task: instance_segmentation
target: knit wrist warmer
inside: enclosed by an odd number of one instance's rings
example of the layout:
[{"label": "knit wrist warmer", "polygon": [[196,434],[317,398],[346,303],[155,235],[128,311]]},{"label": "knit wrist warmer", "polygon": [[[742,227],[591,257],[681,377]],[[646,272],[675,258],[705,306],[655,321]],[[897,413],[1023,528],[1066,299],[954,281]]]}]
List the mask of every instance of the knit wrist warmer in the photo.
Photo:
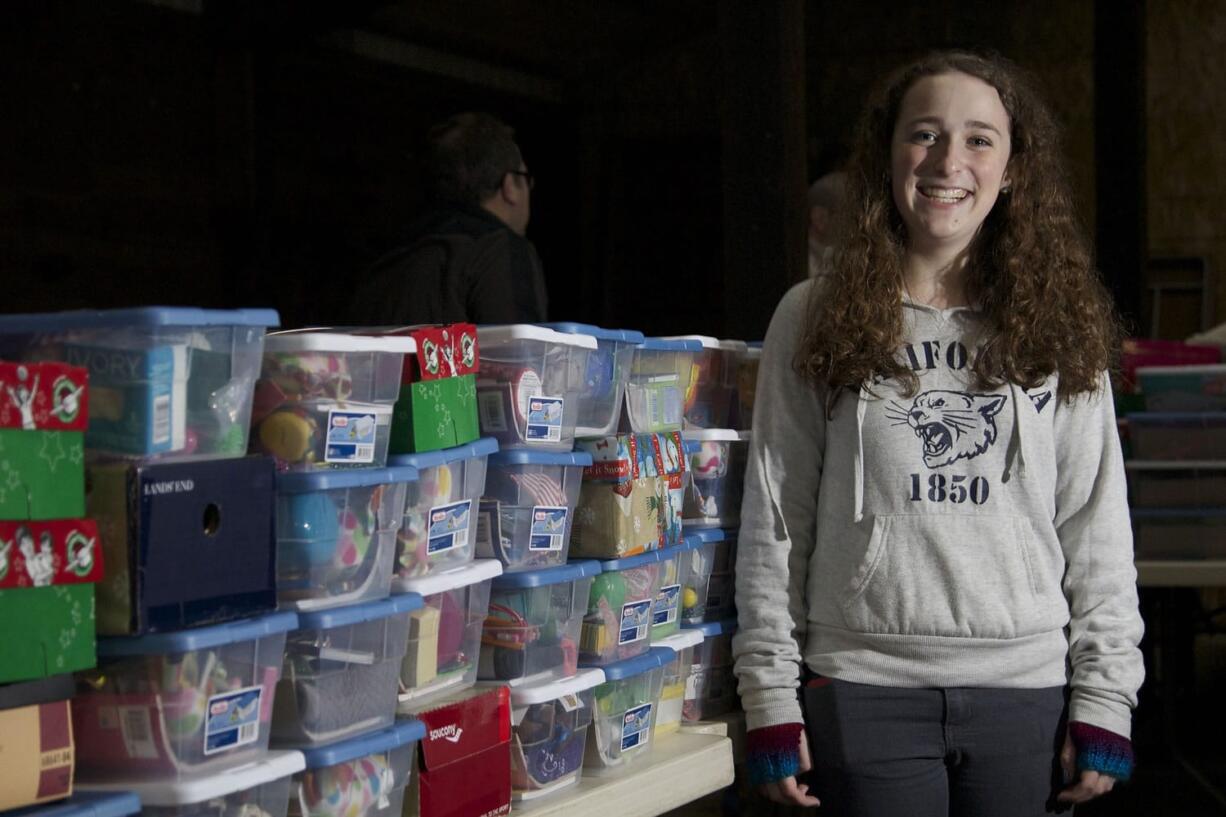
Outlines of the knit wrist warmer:
[{"label": "knit wrist warmer", "polygon": [[785,779],[797,775],[799,768],[799,741],[804,725],[800,723],[786,723],[747,731],[746,756],[746,765],[751,784],[758,785]]},{"label": "knit wrist warmer", "polygon": [[1077,752],[1076,765],[1078,771],[1094,771],[1111,776],[1120,782],[1128,780],[1131,775],[1134,765],[1133,747],[1129,739],[1105,729],[1081,722],[1069,722],[1069,733]]}]

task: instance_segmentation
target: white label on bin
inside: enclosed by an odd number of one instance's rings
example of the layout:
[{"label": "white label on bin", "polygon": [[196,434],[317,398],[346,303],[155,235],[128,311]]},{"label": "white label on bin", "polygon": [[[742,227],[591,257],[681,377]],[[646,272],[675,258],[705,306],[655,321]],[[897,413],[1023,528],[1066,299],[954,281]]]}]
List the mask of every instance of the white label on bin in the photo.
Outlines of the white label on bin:
[{"label": "white label on bin", "polygon": [[205,732],[204,754],[208,756],[230,750],[257,741],[259,734],[262,686],[254,686],[228,692],[210,697],[207,703],[207,716]]},{"label": "white label on bin", "polygon": [[698,669],[691,669],[691,673],[687,678],[686,682],[685,701],[696,701],[699,697],[699,686],[702,670]]},{"label": "white label on bin", "polygon": [[534,506],[533,511],[529,547],[529,551],[560,551],[563,547],[568,512],[568,508],[564,506]]},{"label": "white label on bin", "polygon": [[671,426],[680,425],[682,418],[682,398],[678,375],[651,377],[645,392],[645,404],[648,424],[652,427]]},{"label": "white label on bin", "polygon": [[328,420],[325,453],[325,461],[329,463],[370,463],[374,462],[377,419],[373,413],[332,410],[328,414]]},{"label": "white label on bin", "polygon": [[658,593],[653,613],[653,625],[665,625],[677,620],[681,593],[681,585],[675,584],[662,587]]},{"label": "white label on bin", "polygon": [[528,399],[526,417],[525,442],[560,442],[562,434],[564,399],[560,397],[550,397],[534,395]]},{"label": "white label on bin", "polygon": [[647,745],[650,739],[651,716],[653,705],[649,703],[626,711],[623,720],[621,743],[621,753]]},{"label": "white label on bin", "polygon": [[149,709],[144,706],[119,706],[117,712],[122,739],[129,759],[157,759],[160,754],[157,746],[153,739]]},{"label": "white label on bin", "polygon": [[431,555],[444,552],[466,543],[472,514],[472,499],[433,507],[429,511],[429,526],[427,552]]},{"label": "white label on bin", "polygon": [[652,599],[639,600],[623,604],[618,640],[618,645],[634,643],[647,637],[651,624],[651,617]]},{"label": "white label on bin", "polygon": [[155,446],[164,446],[170,443],[172,426],[171,421],[171,396],[167,393],[154,398],[152,402],[152,441]]},{"label": "white label on bin", "polygon": [[478,406],[480,426],[483,431],[489,433],[507,432],[507,426],[505,421],[506,411],[502,393],[495,389],[481,390],[478,394]]},{"label": "white label on bin", "polygon": [[566,694],[559,697],[558,700],[565,712],[573,712],[583,707],[583,700],[576,694]]}]

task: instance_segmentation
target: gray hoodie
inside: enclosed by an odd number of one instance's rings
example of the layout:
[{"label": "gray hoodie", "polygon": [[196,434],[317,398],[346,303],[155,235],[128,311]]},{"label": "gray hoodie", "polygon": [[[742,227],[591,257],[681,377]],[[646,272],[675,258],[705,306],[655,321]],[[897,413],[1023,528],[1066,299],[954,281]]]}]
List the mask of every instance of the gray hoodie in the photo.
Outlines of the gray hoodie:
[{"label": "gray hoodie", "polygon": [[740,622],[734,645],[739,688],[750,729],[802,720],[796,692],[800,660],[818,674],[848,681],[899,687],[1071,687],[1070,717],[1128,737],[1143,667],[1138,645],[1142,635],[1123,467],[1108,380],[1094,394],[1063,401],[1056,396],[1056,375],[1032,390],[1008,384],[992,391],[974,388],[969,368],[981,336],[981,316],[972,309],[941,310],[903,302],[906,342],[898,354],[920,375],[920,389],[909,399],[892,380],[841,396],[828,420],[821,395],[798,376],[792,366],[805,321],[811,282],[802,283],[785,295],[768,330],[760,366],[738,551],[736,598]]}]

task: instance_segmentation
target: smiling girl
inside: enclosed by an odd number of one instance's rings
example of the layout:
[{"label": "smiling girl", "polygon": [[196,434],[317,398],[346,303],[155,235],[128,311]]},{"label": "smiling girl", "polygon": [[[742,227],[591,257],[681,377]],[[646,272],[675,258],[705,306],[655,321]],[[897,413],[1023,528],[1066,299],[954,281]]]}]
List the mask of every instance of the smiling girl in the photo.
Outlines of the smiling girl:
[{"label": "smiling girl", "polygon": [[[789,291],[772,319],[761,361],[738,553],[736,671],[747,720],[750,777],[769,798],[849,815],[1037,815],[1100,795],[1131,773],[1130,723],[1144,669],[1125,484],[1107,371],[1118,337],[1117,323],[1074,213],[1051,116],[1014,66],[1005,61],[950,51],[929,56],[893,75],[861,121],[848,179],[848,216],[831,275]],[[809,784],[796,780],[813,766]]]}]

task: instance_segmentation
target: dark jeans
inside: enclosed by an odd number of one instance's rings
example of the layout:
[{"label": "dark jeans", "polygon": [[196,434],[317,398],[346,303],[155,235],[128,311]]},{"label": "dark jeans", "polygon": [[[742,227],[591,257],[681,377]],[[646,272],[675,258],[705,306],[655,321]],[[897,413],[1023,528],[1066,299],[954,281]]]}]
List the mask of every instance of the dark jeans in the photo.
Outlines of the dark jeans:
[{"label": "dark jeans", "polygon": [[818,817],[1031,817],[1056,812],[1055,796],[1062,784],[1058,756],[1064,733],[1066,696],[1064,688],[1028,689],[905,689],[865,685],[819,678],[803,688],[803,699],[814,768],[809,783],[822,804]]}]

